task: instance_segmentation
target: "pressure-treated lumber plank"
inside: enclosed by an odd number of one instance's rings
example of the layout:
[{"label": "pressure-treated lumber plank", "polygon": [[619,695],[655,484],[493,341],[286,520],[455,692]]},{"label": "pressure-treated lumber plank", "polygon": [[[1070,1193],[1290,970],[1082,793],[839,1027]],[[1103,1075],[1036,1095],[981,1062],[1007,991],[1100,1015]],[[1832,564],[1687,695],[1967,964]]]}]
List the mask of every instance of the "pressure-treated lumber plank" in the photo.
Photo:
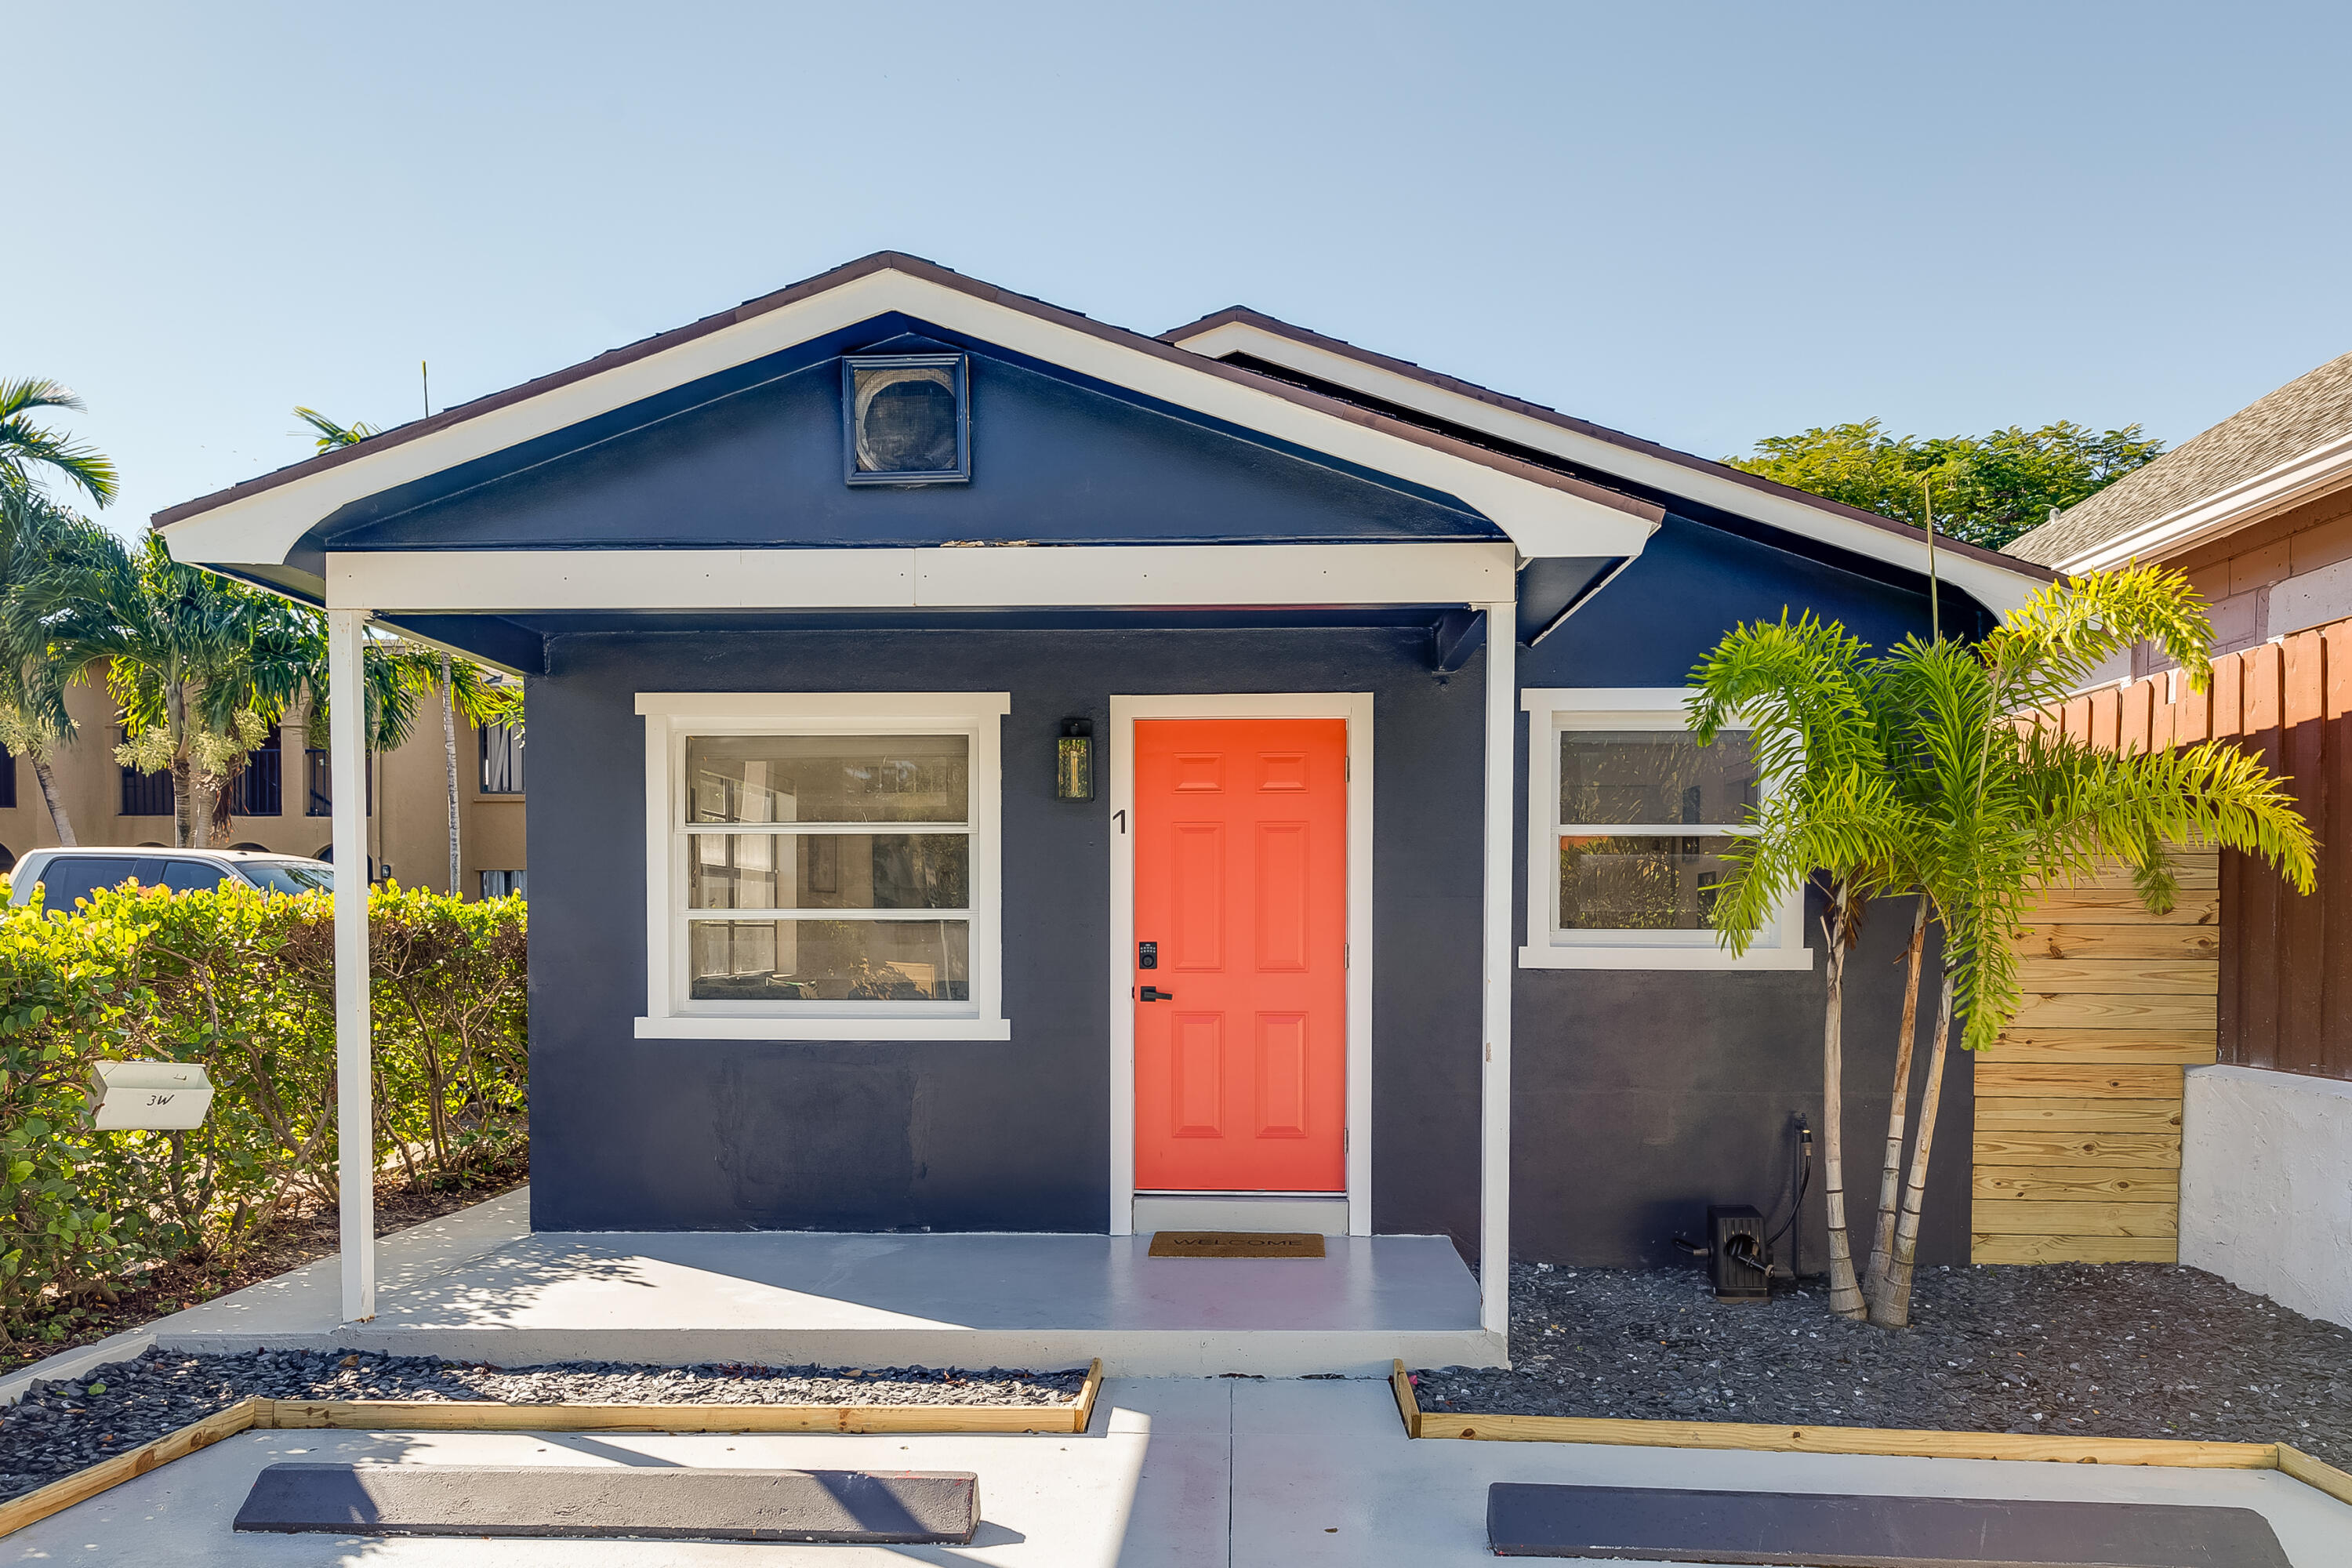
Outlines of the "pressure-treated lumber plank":
[{"label": "pressure-treated lumber plank", "polygon": [[2012,1029],[2004,1032],[1978,1059],[1981,1061],[2008,1061],[2101,1066],[2134,1063],[2194,1065],[2209,1064],[2216,1060],[2217,1040],[2213,1032],[2194,1030],[2066,1029]]},{"label": "pressure-treated lumber plank", "polygon": [[[2219,854],[2211,850],[2177,855],[2171,864],[2176,885],[2185,893],[2211,890],[2219,887]],[[2116,863],[2093,872],[2052,884],[2053,890],[2099,890],[2136,892],[2137,884],[2129,868]]]},{"label": "pressure-treated lumber plank", "polygon": [[2017,969],[2021,990],[2030,994],[2069,993],[2089,994],[2168,994],[2209,995],[2218,993],[2219,965],[2214,960],[2193,957],[2171,960],[2062,959],[2022,957]]},{"label": "pressure-treated lumber plank", "polygon": [[2052,1097],[2093,1100],[2141,1100],[2179,1101],[2183,1096],[2183,1070],[2179,1066],[2161,1064],[2053,1064],[1979,1061],[1975,1072],[1976,1093],[1985,1099]]},{"label": "pressure-treated lumber plank", "polygon": [[1075,1433],[1085,1434],[1089,1428],[1092,1411],[1098,1396],[1103,1380],[1102,1362],[1099,1357],[1091,1358],[1087,1374],[1081,1390],[1071,1429]]},{"label": "pressure-treated lumber plank", "polygon": [[2179,1227],[2178,1205],[2160,1203],[2011,1200],[1973,1203],[1969,1227],[1974,1233],[2024,1236],[2113,1236],[2177,1239]]},{"label": "pressure-treated lumber plank", "polygon": [[2055,923],[2018,926],[2011,932],[2012,946],[2021,953],[2054,959],[2170,960],[2197,958],[2218,963],[2221,940],[2219,927],[2151,922],[2116,924]]},{"label": "pressure-treated lumber plank", "polygon": [[200,1420],[0,1505],[0,1536],[48,1517],[113,1487],[142,1476],[163,1465],[251,1428],[267,1400],[247,1398]]},{"label": "pressure-treated lumber plank", "polygon": [[2044,891],[2022,910],[2022,923],[2126,923],[2156,922],[2186,925],[2218,925],[2220,898],[2214,893],[2200,889],[2184,889],[2172,910],[2161,913],[2149,910],[2136,893],[2126,889],[2054,889]]},{"label": "pressure-treated lumber plank", "polygon": [[2352,1504],[2352,1474],[2320,1461],[2286,1444],[2277,1444],[2277,1468],[2290,1477],[2347,1504]]},{"label": "pressure-treated lumber plank", "polygon": [[614,1431],[763,1433],[989,1433],[1077,1431],[1078,1406],[886,1405],[803,1406],[750,1405],[511,1405],[488,1402],[432,1401],[279,1401],[274,1402],[274,1425],[282,1428],[324,1428],[369,1430]]},{"label": "pressure-treated lumber plank", "polygon": [[2179,1099],[2113,1100],[2060,1095],[2028,1098],[2000,1098],[1988,1091],[1984,1067],[1979,1066],[1977,1080],[1978,1091],[1976,1125],[1979,1132],[2121,1133],[2179,1134],[2183,1109]]},{"label": "pressure-treated lumber plank", "polygon": [[1970,1261],[1977,1264],[2043,1264],[2060,1262],[2113,1263],[2132,1262],[2178,1263],[2178,1238],[2088,1236],[2016,1236],[1978,1232],[1971,1235]]},{"label": "pressure-treated lumber plank", "polygon": [[2130,1133],[1989,1132],[1979,1128],[1972,1143],[1972,1162],[1979,1169],[2005,1166],[2057,1166],[2073,1168],[2178,1169],[2181,1157],[2181,1140],[2178,1134]]},{"label": "pressure-treated lumber plank", "polygon": [[1979,1163],[1972,1174],[1972,1193],[1976,1202],[2083,1201],[2178,1205],[2179,1191],[2178,1169],[2000,1165],[1990,1166]]},{"label": "pressure-treated lumber plank", "polygon": [[1402,1359],[1393,1359],[1391,1380],[1391,1389],[1408,1437],[1421,1437],[1422,1415],[1411,1378]]},{"label": "pressure-treated lumber plank", "polygon": [[2199,995],[2158,994],[2089,994],[2062,991],[2054,994],[2026,994],[2014,1014],[2014,1026],[2030,1029],[2162,1028],[2215,1030],[2219,1020],[2216,994]]},{"label": "pressure-treated lumber plank", "polygon": [[1422,1423],[1423,1437],[1502,1441],[1535,1441],[1705,1449],[1949,1458],[2234,1469],[2274,1468],[2278,1458],[2274,1445],[1922,1430],[1423,1412]]}]

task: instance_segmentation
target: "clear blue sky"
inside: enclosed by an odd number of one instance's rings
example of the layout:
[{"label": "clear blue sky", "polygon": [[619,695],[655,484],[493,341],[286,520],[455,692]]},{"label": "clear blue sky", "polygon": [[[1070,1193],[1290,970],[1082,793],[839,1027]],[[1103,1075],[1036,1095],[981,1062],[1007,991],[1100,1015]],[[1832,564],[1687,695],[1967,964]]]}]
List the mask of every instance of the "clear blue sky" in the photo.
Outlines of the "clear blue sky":
[{"label": "clear blue sky", "polygon": [[306,455],[290,405],[385,424],[415,416],[425,358],[436,407],[474,397],[883,247],[899,248],[1120,324],[1155,331],[1236,301],[1710,457],[1806,426],[1877,414],[1900,429],[1945,434],[2064,417],[2182,438],[2352,344],[2352,111],[2344,90],[2352,16],[2344,6],[2115,5],[1341,5],[748,4],[47,5],[4,0],[0,55],[14,152],[0,373],[63,378],[91,405],[71,426],[125,468],[115,524]]}]

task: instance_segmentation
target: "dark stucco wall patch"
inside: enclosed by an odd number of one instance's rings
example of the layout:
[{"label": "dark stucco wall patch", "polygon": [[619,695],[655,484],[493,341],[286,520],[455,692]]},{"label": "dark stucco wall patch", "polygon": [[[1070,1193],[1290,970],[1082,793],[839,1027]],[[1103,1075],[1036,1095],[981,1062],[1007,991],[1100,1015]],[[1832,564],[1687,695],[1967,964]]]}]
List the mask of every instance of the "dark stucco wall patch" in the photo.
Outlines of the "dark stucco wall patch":
[{"label": "dark stucco wall patch", "polygon": [[[1378,628],[1265,632],[887,632],[565,637],[551,642],[551,676],[532,683],[534,1224],[542,1228],[789,1227],[1098,1230],[1106,1226],[1108,1148],[1108,804],[1054,800],[1050,768],[1060,720],[1088,716],[1108,735],[1109,695],[1175,691],[1371,690],[1376,694],[1375,1222],[1387,1230],[1456,1229],[1475,1211],[1476,1173],[1478,815],[1480,688],[1475,679],[1431,675],[1421,633]],[[1009,689],[1013,703],[1003,731],[1006,1044],[890,1044],[638,1041],[631,1023],[644,1009],[643,730],[633,705],[639,690]]]},{"label": "dark stucco wall patch", "polygon": [[[1814,972],[1520,971],[1515,1028],[1514,1248],[1523,1258],[1596,1266],[1670,1260],[1672,1234],[1700,1235],[1708,1203],[1786,1204],[1796,1173],[1795,1112],[1822,1130],[1821,1048],[1823,979]],[[1670,516],[1640,560],[1535,649],[1521,649],[1523,687],[1682,687],[1694,665],[1735,624],[1811,609],[1879,647],[1926,626],[1926,599]],[[1873,913],[1847,972],[1845,1098],[1846,1184],[1858,1255],[1866,1242],[1883,1148],[1902,979],[1895,961],[1907,940],[1911,906],[1901,900]],[[1971,1108],[1969,1063],[1957,1059],[1948,1076],[1921,1250],[1929,1264],[1966,1261]],[[1825,1267],[1822,1173],[1817,1167],[1804,1225],[1807,1268]],[[1519,801],[1525,821],[1527,739],[1522,735]],[[1524,912],[1526,860],[1514,863]],[[1923,1001],[1922,1044],[1934,1007]]]}]

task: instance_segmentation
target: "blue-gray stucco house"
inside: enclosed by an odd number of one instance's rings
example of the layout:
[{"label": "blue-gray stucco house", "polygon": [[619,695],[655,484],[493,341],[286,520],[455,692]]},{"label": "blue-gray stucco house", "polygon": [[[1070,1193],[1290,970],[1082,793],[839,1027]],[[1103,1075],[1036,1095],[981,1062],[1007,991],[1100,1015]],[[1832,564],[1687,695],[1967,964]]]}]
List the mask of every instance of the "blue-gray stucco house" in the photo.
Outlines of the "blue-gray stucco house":
[{"label": "blue-gray stucco house", "polygon": [[[1706,929],[1707,880],[1757,784],[1736,742],[1702,753],[1680,731],[1686,672],[1737,622],[1809,609],[1880,645],[1927,627],[1933,580],[1945,627],[1989,626],[2047,574],[1834,504],[1237,309],[1147,338],[890,253],[158,515],[175,553],[329,608],[345,679],[370,621],[518,673],[529,682],[533,1223],[540,1229],[1134,1232],[1181,1226],[1452,1236],[1465,1255],[1598,1264],[1658,1262],[1709,1201],[1785,1205],[1794,1184],[1794,1114],[1818,1119],[1821,974],[1801,901],[1737,962]],[[1883,1126],[1904,921],[1887,918],[1849,972],[1847,1148],[1867,1160]],[[1924,1259],[1966,1258],[1966,1181],[1939,1170]],[[1967,1148],[1966,1061],[1944,1095],[1945,1148]],[[1501,1327],[1500,1270],[1486,1270],[1486,1327]]]}]

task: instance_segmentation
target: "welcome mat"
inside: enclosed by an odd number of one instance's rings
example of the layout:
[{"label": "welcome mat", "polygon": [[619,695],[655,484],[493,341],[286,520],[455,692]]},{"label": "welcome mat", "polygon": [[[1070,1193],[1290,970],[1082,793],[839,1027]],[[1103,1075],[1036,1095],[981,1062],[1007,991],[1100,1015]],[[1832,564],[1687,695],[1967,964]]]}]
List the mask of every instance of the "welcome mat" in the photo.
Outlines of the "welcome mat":
[{"label": "welcome mat", "polygon": [[1153,1258],[1321,1258],[1326,1256],[1325,1238],[1320,1234],[1201,1231],[1162,1231],[1155,1233],[1147,1256]]}]

